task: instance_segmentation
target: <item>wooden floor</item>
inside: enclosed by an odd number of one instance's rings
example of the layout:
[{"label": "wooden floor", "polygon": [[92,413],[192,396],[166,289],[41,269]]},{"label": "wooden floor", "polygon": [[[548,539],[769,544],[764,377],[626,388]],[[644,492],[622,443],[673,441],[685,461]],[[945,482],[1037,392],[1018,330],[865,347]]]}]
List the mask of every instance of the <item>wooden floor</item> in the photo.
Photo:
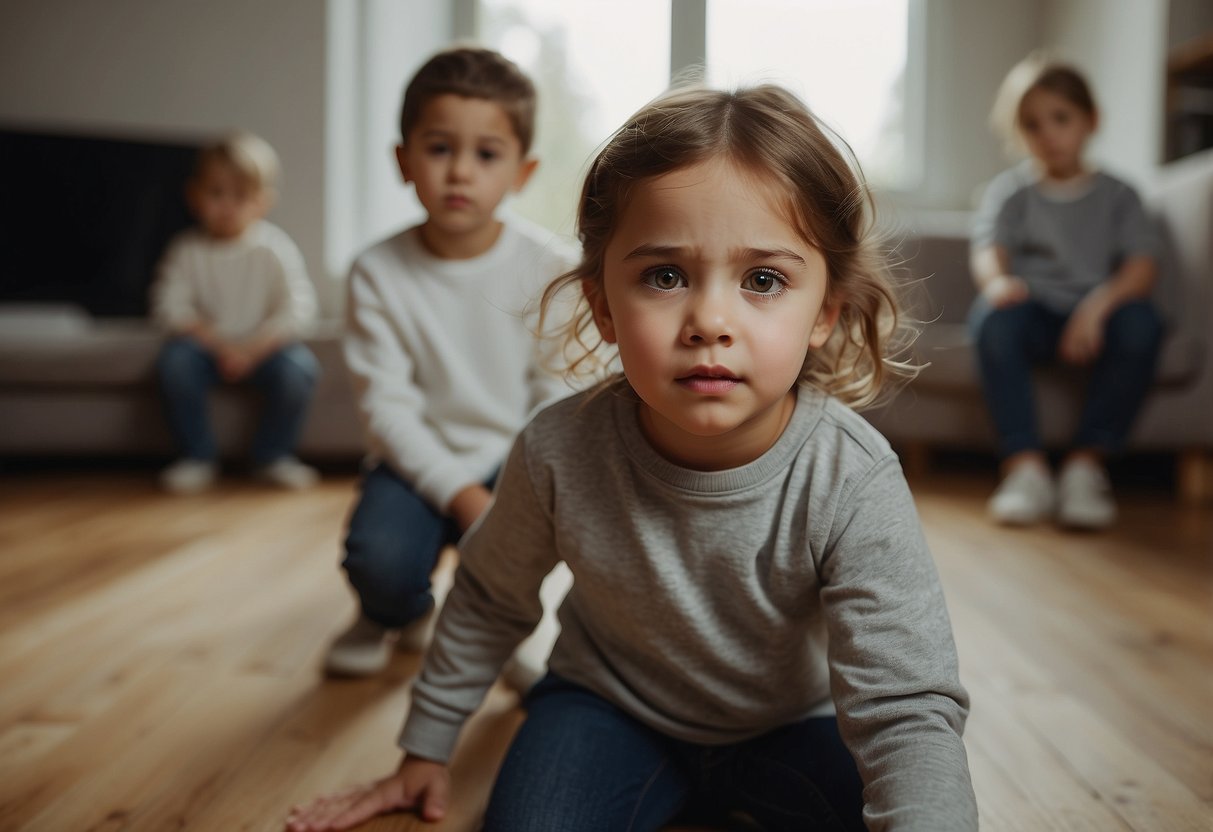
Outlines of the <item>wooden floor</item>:
[{"label": "wooden floor", "polygon": [[[404,716],[417,659],[401,654],[383,678],[353,682],[325,681],[316,670],[327,639],[352,616],[353,604],[337,569],[339,534],[354,493],[354,479],[338,475],[308,494],[279,494],[233,480],[219,494],[177,499],[157,493],[147,472],[0,473],[0,830],[277,830],[290,804],[388,771],[398,759],[392,742]],[[981,511],[993,474],[954,469],[914,483],[925,525],[947,590],[966,682],[975,702],[966,738],[985,831],[1075,830],[1164,832],[1213,830],[1213,509],[1178,508],[1163,489],[1125,491],[1122,524],[1114,535],[1071,535],[1048,528],[1015,532],[992,528]],[[455,809],[441,829],[471,829],[501,754],[521,718],[512,695],[497,687],[462,739],[455,768]],[[394,816],[364,826],[371,831],[421,828],[411,817]]]}]

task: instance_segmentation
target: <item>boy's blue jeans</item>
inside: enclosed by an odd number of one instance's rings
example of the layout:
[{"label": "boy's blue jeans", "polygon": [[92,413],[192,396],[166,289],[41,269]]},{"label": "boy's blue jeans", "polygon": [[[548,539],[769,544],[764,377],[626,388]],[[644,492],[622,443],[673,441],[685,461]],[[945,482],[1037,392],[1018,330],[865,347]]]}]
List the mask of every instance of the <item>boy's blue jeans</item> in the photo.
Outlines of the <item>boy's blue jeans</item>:
[{"label": "boy's blue jeans", "polygon": [[[343,565],[351,585],[359,596],[362,612],[367,618],[388,629],[399,629],[427,613],[433,604],[430,576],[445,545],[457,542],[460,536],[458,525],[450,518],[440,513],[416,493],[411,486],[386,464],[380,464],[363,477],[361,495],[349,521]],[[491,478],[485,485],[491,489],[493,482]]]},{"label": "boy's blue jeans", "polygon": [[509,749],[490,798],[484,828],[488,832],[567,832],[618,832],[660,829],[670,823],[721,824],[734,819],[728,829],[747,829],[846,832],[862,829],[862,784],[854,762],[840,738],[835,717],[812,718],[730,746],[706,746],[674,740],[638,722],[595,694],[550,673],[527,695],[527,717]]},{"label": "boy's blue jeans", "polygon": [[[999,438],[1001,454],[1006,457],[1022,451],[1040,449],[1031,374],[1032,366],[1055,361],[1060,338],[1068,317],[1032,301],[1001,309],[992,308],[983,298],[978,298],[970,313],[969,324],[977,350],[983,392]],[[1111,454],[1120,450],[1152,382],[1164,328],[1157,313],[1148,301],[1126,303],[1114,311],[1105,325],[1103,350],[1091,368],[1089,384],[1073,446]]]},{"label": "boy's blue jeans", "polygon": [[[292,454],[301,432],[319,373],[319,365],[312,353],[301,343],[293,343],[272,354],[254,369],[246,382],[261,392],[265,406],[250,450],[254,465],[265,465]],[[208,394],[213,387],[223,383],[214,356],[197,341],[187,336],[168,339],[157,358],[157,371],[169,425],[183,457],[210,462],[217,458],[218,451],[208,414]]]}]

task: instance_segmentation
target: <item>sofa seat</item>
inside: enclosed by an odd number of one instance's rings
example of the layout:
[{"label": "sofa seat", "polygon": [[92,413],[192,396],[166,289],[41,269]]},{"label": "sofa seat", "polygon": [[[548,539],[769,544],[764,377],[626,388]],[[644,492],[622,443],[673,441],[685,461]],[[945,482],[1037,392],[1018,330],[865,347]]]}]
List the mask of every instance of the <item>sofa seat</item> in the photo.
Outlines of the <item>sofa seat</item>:
[{"label": "sofa seat", "polygon": [[[145,319],[92,317],[75,307],[10,305],[0,310],[0,456],[94,455],[99,456],[171,456],[174,450],[162,413],[155,375],[155,361],[164,337]],[[300,456],[316,460],[358,459],[363,452],[364,444],[357,410],[341,357],[339,321],[322,323],[305,341],[320,362],[321,376],[298,449]],[[219,387],[212,398],[212,419],[222,456],[235,459],[244,455],[255,427],[258,404],[254,392],[242,386]]]},{"label": "sofa seat", "polygon": [[[1213,497],[1213,150],[1168,165],[1143,193],[1164,243],[1159,282],[1153,298],[1167,326],[1155,382],[1127,441],[1127,451],[1176,452],[1179,467],[1177,480],[1182,498],[1200,502]],[[984,402],[966,318],[975,294],[968,266],[968,214],[954,213],[913,217],[896,254],[912,288],[911,315],[926,324],[914,347],[914,359],[927,367],[893,399],[864,414],[902,451],[908,467],[920,467],[931,447],[996,451],[996,438]],[[1052,366],[1036,370],[1035,401],[1041,438],[1049,449],[1065,449],[1075,432],[1088,376],[1079,368]]]}]

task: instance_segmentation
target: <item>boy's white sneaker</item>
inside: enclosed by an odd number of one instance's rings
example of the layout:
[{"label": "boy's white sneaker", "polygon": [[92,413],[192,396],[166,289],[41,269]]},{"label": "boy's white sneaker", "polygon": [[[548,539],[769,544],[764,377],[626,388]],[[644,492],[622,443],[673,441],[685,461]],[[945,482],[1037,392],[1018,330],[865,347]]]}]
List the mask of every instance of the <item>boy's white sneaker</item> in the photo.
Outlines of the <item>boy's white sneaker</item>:
[{"label": "boy's white sneaker", "polygon": [[160,473],[159,479],[163,488],[173,494],[186,495],[201,493],[211,488],[216,482],[218,475],[218,465],[212,461],[184,458],[171,464]]},{"label": "boy's white sneaker", "polygon": [[1016,467],[1004,478],[988,502],[988,510],[991,517],[1001,524],[1019,526],[1031,525],[1049,518],[1054,512],[1056,501],[1056,488],[1048,470],[1036,464],[1024,464]]},{"label": "boy's white sneaker", "polygon": [[351,677],[367,676],[380,672],[388,665],[392,648],[391,631],[375,623],[362,614],[356,621],[333,641],[325,658],[324,669],[329,675]]},{"label": "boy's white sneaker", "polygon": [[285,456],[257,469],[257,478],[282,488],[290,490],[302,490],[313,486],[320,480],[317,470],[305,464],[293,456]]},{"label": "boy's white sneaker", "polygon": [[1059,499],[1057,520],[1060,524],[1068,528],[1094,530],[1106,529],[1116,521],[1117,510],[1112,494],[1109,478],[1101,465],[1089,459],[1076,459],[1066,464],[1060,474],[1058,484]]}]

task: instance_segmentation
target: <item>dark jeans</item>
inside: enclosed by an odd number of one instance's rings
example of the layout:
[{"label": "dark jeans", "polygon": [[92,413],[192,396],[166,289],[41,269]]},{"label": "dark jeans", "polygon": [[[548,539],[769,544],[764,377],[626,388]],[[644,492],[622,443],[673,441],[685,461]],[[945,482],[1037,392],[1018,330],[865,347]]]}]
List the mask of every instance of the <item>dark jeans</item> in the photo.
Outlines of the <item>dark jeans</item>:
[{"label": "dark jeans", "polygon": [[[319,372],[319,365],[312,353],[301,343],[293,343],[270,355],[257,366],[246,381],[264,397],[264,407],[251,449],[253,463],[264,465],[292,454],[302,430]],[[195,460],[214,461],[218,452],[208,413],[208,395],[212,388],[223,383],[214,356],[195,340],[186,336],[167,340],[157,358],[157,373],[169,425],[182,455]]]},{"label": "dark jeans", "polygon": [[[980,297],[972,308],[968,322],[976,345],[984,396],[997,431],[1003,456],[1041,448],[1036,417],[1031,374],[1032,366],[1056,361],[1058,344],[1068,317],[1032,301],[1001,309],[994,309]],[[1103,349],[1093,365],[1073,447],[1092,449],[1110,454],[1120,450],[1152,382],[1163,331],[1159,316],[1147,301],[1127,303],[1115,310],[1106,323]]]},{"label": "dark jeans", "polygon": [[490,798],[484,828],[488,832],[623,832],[660,829],[668,823],[733,824],[721,828],[845,832],[862,831],[862,786],[856,766],[840,738],[834,716],[809,719],[734,745],[707,746],[674,740],[643,725],[588,690],[549,673],[527,696],[527,717],[509,749]]},{"label": "dark jeans", "polygon": [[[430,576],[444,546],[457,542],[461,531],[452,519],[440,513],[421,497],[389,466],[382,463],[363,476],[361,495],[349,521],[343,565],[351,585],[359,597],[362,613],[371,620],[388,629],[399,629],[427,613],[433,604]],[[485,486],[492,487],[492,478]]]}]

